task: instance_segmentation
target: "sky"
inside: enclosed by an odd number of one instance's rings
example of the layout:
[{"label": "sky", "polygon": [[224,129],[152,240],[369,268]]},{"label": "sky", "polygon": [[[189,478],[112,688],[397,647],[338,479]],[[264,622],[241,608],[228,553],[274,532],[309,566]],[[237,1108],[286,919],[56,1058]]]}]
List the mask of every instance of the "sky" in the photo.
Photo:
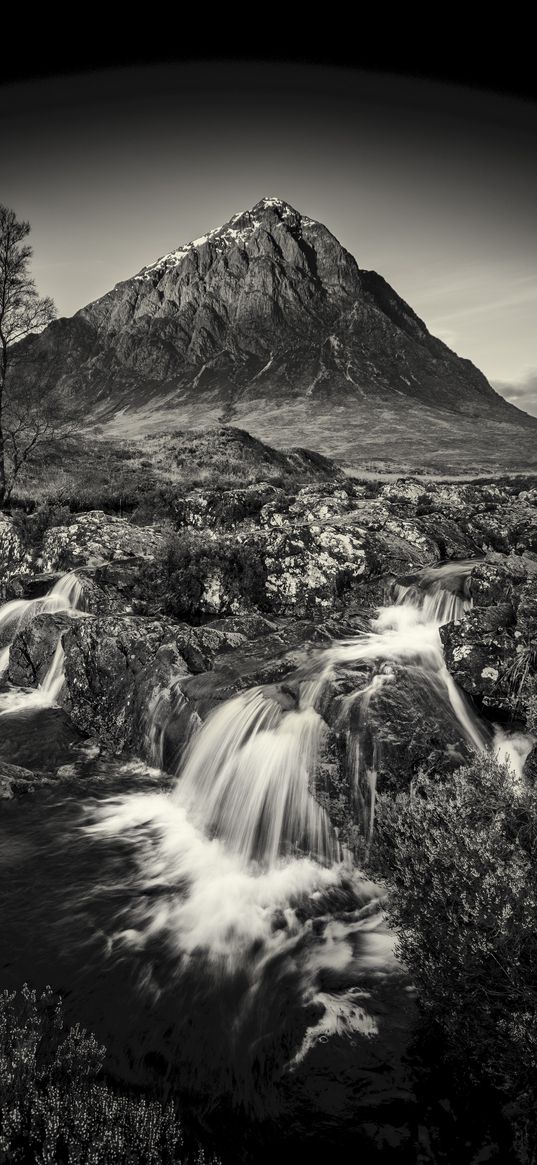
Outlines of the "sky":
[{"label": "sky", "polygon": [[380,272],[425,321],[431,331],[477,365],[508,399],[537,415],[537,105],[522,99],[430,81],[303,64],[192,61],[187,63],[110,70],[0,86],[0,199],[32,224],[33,270],[40,293],[53,296],[60,315],[69,315],[161,255],[221,224],[265,195],[276,195],[329,227],[362,267]]}]

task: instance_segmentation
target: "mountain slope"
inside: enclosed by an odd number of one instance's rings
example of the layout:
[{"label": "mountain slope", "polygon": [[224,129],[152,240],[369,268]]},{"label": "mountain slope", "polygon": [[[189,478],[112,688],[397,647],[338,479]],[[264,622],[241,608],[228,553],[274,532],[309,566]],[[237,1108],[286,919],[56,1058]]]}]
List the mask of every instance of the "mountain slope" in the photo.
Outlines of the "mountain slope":
[{"label": "mountain slope", "polygon": [[31,342],[28,353],[30,374],[46,384],[59,381],[65,391],[79,399],[90,416],[118,430],[142,431],[173,415],[174,423],[199,424],[233,421],[279,443],[288,421],[299,427],[288,443],[300,442],[332,453],[326,430],[332,420],[338,442],[338,412],[344,422],[368,430],[377,423],[415,424],[414,413],[441,425],[444,418],[479,418],[480,422],[535,429],[537,422],[508,403],[492,389],[481,372],[429,333],[424,323],[377,273],[362,270],[327,228],[275,198],[264,198],[250,210],[234,216],[226,225],[156,261],[69,319],[59,319]]}]

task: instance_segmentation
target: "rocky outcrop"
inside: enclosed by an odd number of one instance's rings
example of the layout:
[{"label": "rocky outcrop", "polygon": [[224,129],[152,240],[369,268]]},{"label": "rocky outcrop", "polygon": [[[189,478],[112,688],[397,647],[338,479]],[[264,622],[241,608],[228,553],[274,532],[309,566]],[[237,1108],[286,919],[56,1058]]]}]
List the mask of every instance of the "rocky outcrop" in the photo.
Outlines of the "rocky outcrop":
[{"label": "rocky outcrop", "polygon": [[[129,749],[149,757],[157,737],[171,765],[197,719],[204,719],[217,703],[252,685],[281,686],[290,691],[309,654],[319,646],[366,629],[374,609],[383,602],[395,577],[410,586],[432,564],[448,556],[474,560],[470,581],[473,608],[459,624],[449,624],[442,630],[448,666],[462,689],[493,716],[500,715],[530,723],[536,701],[535,669],[537,555],[533,549],[537,509],[522,483],[423,483],[409,478],[380,485],[327,478],[261,492],[262,508],[244,506],[233,527],[229,518],[238,497],[232,487],[229,507],[223,490],[220,518],[214,489],[187,490],[175,526],[139,526],[94,510],[44,534],[43,556],[55,569],[75,564],[82,587],[81,610],[74,614],[40,615],[21,629],[10,650],[9,679],[20,686],[42,684],[62,638],[66,676],[61,702],[79,730],[97,738],[114,751]],[[404,787],[417,769],[443,774],[465,759],[468,752],[446,702],[407,670],[385,674],[367,698],[369,729],[360,727],[361,688],[370,686],[374,671],[364,666],[356,673],[329,681],[321,710],[328,726],[325,791],[335,805],[351,793],[344,777],[348,736],[360,738],[360,764],[375,770],[379,787]],[[9,597],[39,597],[59,576],[39,573],[11,578]],[[166,742],[164,728],[172,703],[176,711],[173,739]],[[152,731],[148,727],[148,708],[155,719]],[[501,550],[485,549],[493,541]]]},{"label": "rocky outcrop", "polygon": [[470,584],[474,606],[460,623],[448,625],[441,630],[447,665],[460,687],[487,707],[524,720],[537,691],[537,556],[531,554],[501,556],[497,553],[492,553],[473,570]]},{"label": "rocky outcrop", "polygon": [[153,559],[164,556],[168,535],[167,530],[152,526],[135,526],[126,519],[108,515],[101,510],[75,515],[69,525],[52,527],[44,535],[40,556],[40,567],[43,572],[67,571],[77,567],[94,566],[117,559],[134,558]]},{"label": "rocky outcrop", "polygon": [[[62,705],[82,731],[99,737],[107,748],[117,751],[140,744],[143,737],[145,717],[154,691],[162,682],[159,649],[166,645],[173,646],[173,630],[168,624],[133,616],[127,617],[104,616],[72,621],[63,637],[65,660],[65,684],[60,698]],[[177,671],[189,672],[186,664],[177,650],[174,661]]]}]

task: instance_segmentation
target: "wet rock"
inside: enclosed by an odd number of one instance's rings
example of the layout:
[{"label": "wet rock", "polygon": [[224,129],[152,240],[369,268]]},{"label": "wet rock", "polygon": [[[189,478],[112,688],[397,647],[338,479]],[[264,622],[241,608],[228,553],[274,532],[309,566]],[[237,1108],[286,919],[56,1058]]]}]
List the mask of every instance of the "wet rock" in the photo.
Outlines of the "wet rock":
[{"label": "wet rock", "polygon": [[512,704],[511,689],[511,674],[517,646],[512,634],[499,625],[491,630],[485,625],[490,622],[490,614],[475,610],[468,613],[459,624],[447,624],[441,631],[447,665],[454,678],[462,689],[473,696],[479,696],[485,705],[510,709]]},{"label": "wet rock", "polygon": [[19,631],[10,648],[8,675],[9,681],[16,686],[25,687],[35,687],[42,684],[52,664],[59,640],[71,625],[71,614],[62,613],[37,615],[33,621]]},{"label": "wet rock", "polygon": [[[54,659],[58,640],[63,640],[65,683],[59,699],[75,725],[83,732],[97,736],[106,747],[118,752],[125,748],[138,749],[146,757],[145,742],[148,709],[154,702],[155,694],[180,677],[210,670],[218,657],[233,653],[248,645],[246,636],[231,627],[194,627],[169,621],[113,614],[88,615],[76,612],[39,616],[17,636],[11,648],[9,674],[10,682],[29,688],[42,683]],[[269,630],[261,619],[261,630],[267,637]]]},{"label": "wet rock", "polygon": [[37,774],[30,770],[17,765],[10,764],[0,759],[0,800],[6,800],[11,799],[21,792],[31,791],[44,783],[44,778],[40,778]]},{"label": "wet rock", "polygon": [[[132,616],[122,617],[106,615],[71,620],[63,638],[65,658],[65,683],[60,697],[61,703],[77,726],[87,734],[96,734],[106,747],[118,752],[127,747],[140,743],[142,710],[146,713],[150,705],[153,686],[159,684],[160,648],[165,645],[173,646],[173,628],[168,624]],[[178,672],[188,673],[187,666],[177,650],[174,661]]]},{"label": "wet rock", "polygon": [[0,736],[0,761],[31,771],[37,778],[55,779],[60,766],[72,764],[83,739],[81,734],[62,708],[56,707],[39,707],[31,706],[13,711],[5,710],[2,715],[2,732]]},{"label": "wet rock", "polygon": [[470,589],[474,605],[459,624],[451,624],[441,629],[447,666],[463,690],[480,700],[486,708],[499,709],[518,718],[527,717],[529,702],[534,698],[537,685],[537,559],[531,554],[503,556],[494,551],[471,572]]}]

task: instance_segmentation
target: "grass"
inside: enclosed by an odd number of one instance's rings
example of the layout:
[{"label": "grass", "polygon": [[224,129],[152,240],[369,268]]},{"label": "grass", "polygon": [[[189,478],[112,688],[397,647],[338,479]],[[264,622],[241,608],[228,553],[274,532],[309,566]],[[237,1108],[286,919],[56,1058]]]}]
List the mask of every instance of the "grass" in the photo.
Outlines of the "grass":
[{"label": "grass", "polygon": [[204,433],[174,432],[147,437],[142,441],[119,442],[106,439],[72,439],[68,443],[51,447],[29,467],[13,495],[12,509],[32,512],[41,506],[62,507],[71,512],[98,509],[132,516],[144,523],[166,515],[173,516],[179,501],[191,490],[208,487],[216,491],[228,491],[264,483],[289,490],[307,482],[339,477],[339,471],[324,459],[298,452],[290,457],[237,430],[223,428]]}]

